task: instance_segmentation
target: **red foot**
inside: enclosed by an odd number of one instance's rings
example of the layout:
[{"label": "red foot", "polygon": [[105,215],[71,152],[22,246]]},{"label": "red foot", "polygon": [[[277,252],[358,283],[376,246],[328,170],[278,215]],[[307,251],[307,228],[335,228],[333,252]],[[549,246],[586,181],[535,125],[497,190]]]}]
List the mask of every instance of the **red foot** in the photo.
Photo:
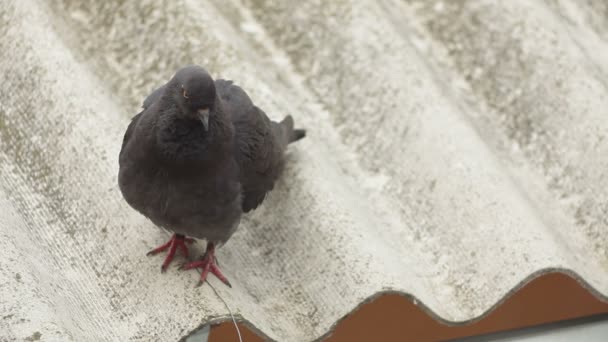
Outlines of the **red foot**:
[{"label": "red foot", "polygon": [[201,260],[196,261],[192,262],[182,265],[181,269],[187,270],[197,268],[203,268],[201,275],[199,283],[198,282],[197,287],[203,284],[206,279],[210,271],[213,274],[225,284],[229,287],[232,287],[230,283],[220,270],[217,261],[215,257],[215,247],[213,243],[209,242],[207,245],[207,249],[205,254]]},{"label": "red foot", "polygon": [[187,249],[186,243],[193,243],[196,241],[191,238],[186,238],[182,235],[178,234],[174,234],[170,240],[164,244],[148,252],[147,255],[154,255],[166,250],[169,249],[169,251],[161,267],[161,272],[165,272],[168,266],[173,259],[176,252],[178,245],[187,259],[189,254]]}]

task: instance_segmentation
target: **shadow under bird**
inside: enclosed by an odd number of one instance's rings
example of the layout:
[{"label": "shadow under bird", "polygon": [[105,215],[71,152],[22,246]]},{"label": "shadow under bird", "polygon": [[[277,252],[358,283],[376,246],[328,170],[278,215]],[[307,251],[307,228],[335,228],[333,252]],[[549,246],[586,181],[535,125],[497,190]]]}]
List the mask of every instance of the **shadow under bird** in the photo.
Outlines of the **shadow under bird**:
[{"label": "shadow under bird", "polygon": [[306,131],[293,128],[293,120],[290,115],[280,122],[272,122],[262,110],[255,106],[244,90],[231,81],[219,79],[214,81],[206,70],[198,66],[188,66],[179,70],[168,83],[157,89],[145,99],[142,111],[133,118],[125,133],[119,157],[119,187],[127,203],[155,224],[174,232],[172,239],[147,254],[169,251],[160,269],[164,272],[173,259],[178,248],[188,257],[187,243],[192,243],[194,238],[207,240],[206,251],[202,259],[184,264],[183,269],[202,268],[199,285],[205,281],[208,274],[212,273],[227,285],[232,286],[219,269],[215,255],[216,247],[226,242],[237,229],[242,214],[251,211],[261,204],[279,176],[284,165],[284,153],[288,144],[304,137]]}]

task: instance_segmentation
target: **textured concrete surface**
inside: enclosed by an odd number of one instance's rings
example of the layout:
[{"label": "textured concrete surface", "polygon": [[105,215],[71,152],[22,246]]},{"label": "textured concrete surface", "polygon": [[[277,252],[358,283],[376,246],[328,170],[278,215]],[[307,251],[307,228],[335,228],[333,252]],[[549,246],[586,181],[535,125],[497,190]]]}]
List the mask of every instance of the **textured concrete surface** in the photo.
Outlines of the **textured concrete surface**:
[{"label": "textured concrete surface", "polygon": [[171,269],[162,276],[158,271],[162,258],[146,258],[145,252],[168,237],[125,204],[116,185],[117,159],[123,132],[145,96],[184,63],[205,65],[215,76],[235,79],[272,118],[291,113],[299,124],[308,128],[308,138],[292,148],[286,175],[262,207],[247,217],[234,237],[219,252],[220,262],[235,287],[230,290],[211,280],[236,314],[273,340],[309,341],[328,333],[334,324],[365,300],[386,290],[407,293],[439,319],[452,322],[472,320],[484,314],[529,277],[555,267],[572,273],[604,300],[608,294],[608,139],[608,58],[606,4],[602,1],[413,1],[273,1],[269,0],[135,1],[6,0],[0,3],[0,74],[5,75],[0,89],[0,253],[0,340],[84,341],[95,335],[98,341],[177,340],[206,323],[229,317],[226,307],[209,286],[193,289],[198,274]]}]

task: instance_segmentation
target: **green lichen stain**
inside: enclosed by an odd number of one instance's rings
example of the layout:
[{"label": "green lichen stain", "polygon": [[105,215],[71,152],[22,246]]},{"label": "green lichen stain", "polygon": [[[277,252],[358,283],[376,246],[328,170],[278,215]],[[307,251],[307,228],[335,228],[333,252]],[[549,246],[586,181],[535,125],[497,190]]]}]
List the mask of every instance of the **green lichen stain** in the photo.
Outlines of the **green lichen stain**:
[{"label": "green lichen stain", "polygon": [[40,332],[37,331],[33,333],[32,336],[26,338],[25,341],[39,341],[42,335]]}]

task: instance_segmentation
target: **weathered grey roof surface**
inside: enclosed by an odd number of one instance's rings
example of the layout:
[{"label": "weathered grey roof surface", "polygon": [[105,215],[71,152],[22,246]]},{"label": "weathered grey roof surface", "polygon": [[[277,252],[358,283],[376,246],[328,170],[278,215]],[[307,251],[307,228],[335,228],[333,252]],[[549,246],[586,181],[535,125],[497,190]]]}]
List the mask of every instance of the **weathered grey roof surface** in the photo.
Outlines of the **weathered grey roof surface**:
[{"label": "weathered grey roof surface", "polygon": [[123,132],[145,96],[183,64],[204,64],[215,76],[235,79],[270,116],[277,119],[288,113],[310,132],[305,140],[293,146],[286,175],[262,207],[247,218],[233,238],[219,252],[220,263],[235,287],[228,289],[212,278],[211,282],[235,312],[273,340],[308,341],[328,333],[334,323],[366,299],[385,290],[407,293],[444,321],[466,321],[484,314],[529,276],[555,267],[570,271],[605,300],[608,293],[608,3],[602,0],[492,1],[309,1],[233,0],[135,1],[5,0],[0,3],[0,219],[0,340],[21,339],[39,334],[44,341],[77,341],[176,340],[208,321],[227,317],[227,308],[208,285],[195,289],[197,273],[171,270],[160,275],[161,258],[146,258],[145,252],[168,237],[124,203],[116,183],[118,154]]}]

